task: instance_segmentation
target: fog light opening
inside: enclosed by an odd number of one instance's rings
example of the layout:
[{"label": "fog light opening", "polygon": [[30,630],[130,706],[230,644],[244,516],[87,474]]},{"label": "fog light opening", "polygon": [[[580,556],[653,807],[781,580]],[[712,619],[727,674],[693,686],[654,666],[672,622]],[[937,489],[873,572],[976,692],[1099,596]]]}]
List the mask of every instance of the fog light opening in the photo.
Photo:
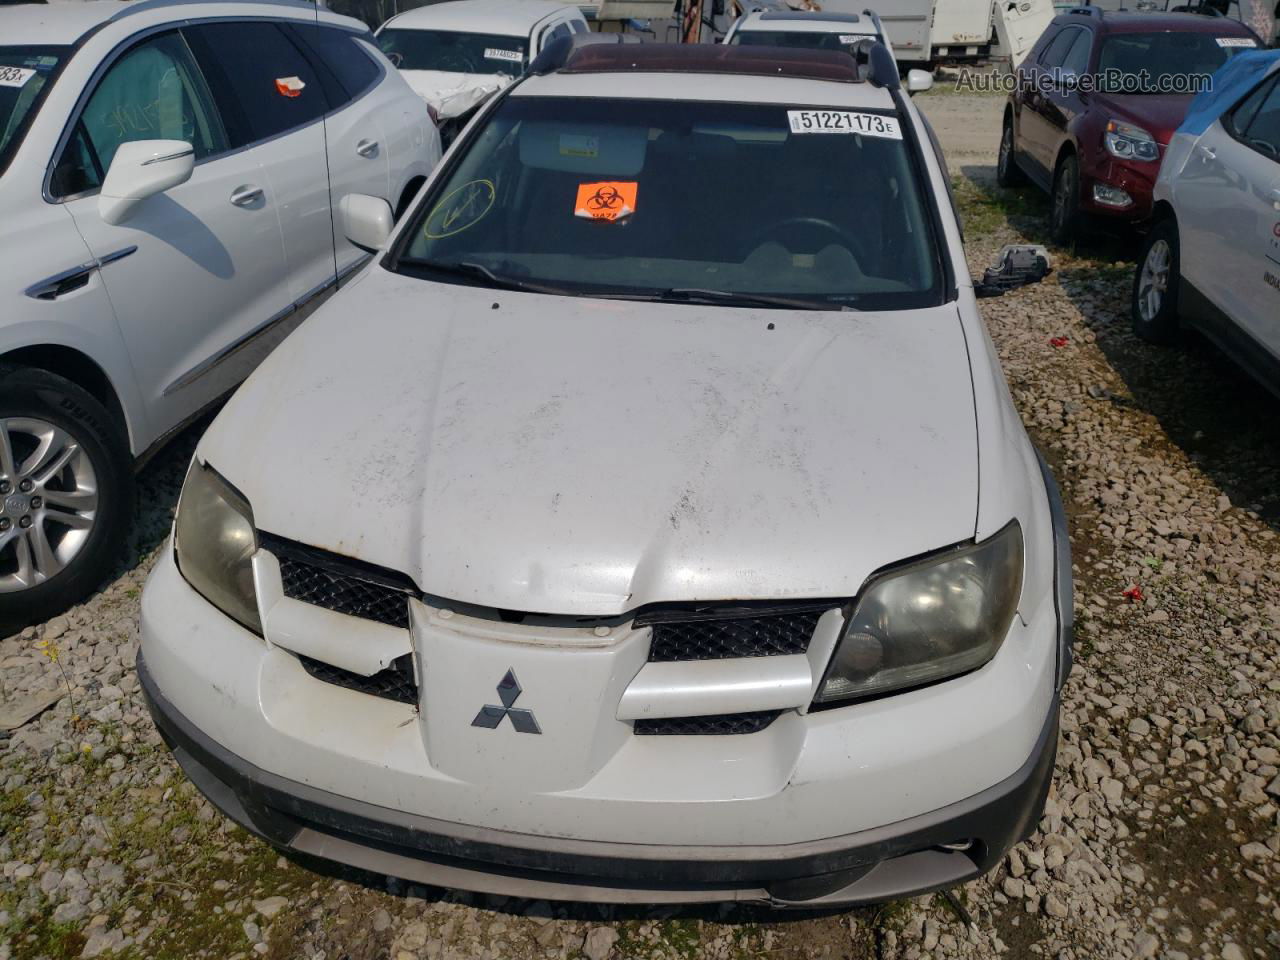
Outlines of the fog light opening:
[{"label": "fog light opening", "polygon": [[1104,205],[1119,208],[1130,206],[1133,202],[1129,194],[1121,188],[1102,183],[1095,183],[1093,187],[1093,197],[1096,202]]}]

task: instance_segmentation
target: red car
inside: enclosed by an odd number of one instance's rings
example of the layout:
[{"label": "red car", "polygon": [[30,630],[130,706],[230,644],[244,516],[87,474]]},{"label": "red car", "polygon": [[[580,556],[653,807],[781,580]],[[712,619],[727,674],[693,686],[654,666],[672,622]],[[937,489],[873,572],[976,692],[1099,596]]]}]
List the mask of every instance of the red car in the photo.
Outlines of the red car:
[{"label": "red car", "polygon": [[1051,193],[1051,236],[1059,244],[1073,239],[1091,214],[1137,223],[1149,217],[1161,157],[1195,94],[1230,55],[1260,46],[1257,36],[1240,22],[1218,16],[1188,13],[1109,13],[1088,5],[1056,17],[1017,70],[1017,83],[1005,109],[997,172],[1001,186],[1016,186],[1029,179]]}]

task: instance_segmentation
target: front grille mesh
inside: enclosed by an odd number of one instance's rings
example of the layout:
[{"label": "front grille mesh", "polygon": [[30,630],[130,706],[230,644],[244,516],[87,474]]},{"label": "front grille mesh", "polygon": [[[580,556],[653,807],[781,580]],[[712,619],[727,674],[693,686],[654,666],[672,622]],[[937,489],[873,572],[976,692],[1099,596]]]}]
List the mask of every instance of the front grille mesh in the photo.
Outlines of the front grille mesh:
[{"label": "front grille mesh", "polygon": [[408,592],[344,571],[334,571],[282,551],[277,553],[285,596],[334,611],[404,629],[409,627]]},{"label": "front grille mesh", "polygon": [[418,690],[414,677],[411,655],[407,654],[395,659],[390,666],[377,673],[367,677],[305,656],[299,656],[299,660],[308,674],[318,680],[367,694],[413,705],[418,703]]},{"label": "front grille mesh", "polygon": [[738,735],[755,733],[765,729],[782,713],[778,710],[679,718],[641,719],[634,722],[634,734],[639,735]]},{"label": "front grille mesh", "polygon": [[822,611],[810,610],[725,618],[660,621],[652,623],[652,637],[649,656],[650,661],[686,661],[787,655],[805,653]]}]

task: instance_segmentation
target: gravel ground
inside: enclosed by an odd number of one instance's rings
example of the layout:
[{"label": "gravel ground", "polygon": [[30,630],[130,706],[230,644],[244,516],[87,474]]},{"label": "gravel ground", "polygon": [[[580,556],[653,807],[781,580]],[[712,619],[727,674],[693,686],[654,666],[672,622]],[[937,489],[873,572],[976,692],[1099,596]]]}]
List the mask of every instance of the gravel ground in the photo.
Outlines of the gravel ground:
[{"label": "gravel ground", "polygon": [[[631,911],[478,898],[406,886],[382,877],[310,871],[227,824],[181,775],[149,724],[133,672],[139,593],[169,522],[195,431],[155,460],[141,478],[142,524],[127,567],[102,592],[64,616],[0,642],[0,693],[7,704],[34,690],[68,687],[72,694],[0,742],[0,960],[107,956],[175,958],[435,958],[870,957],[1223,958],[1280,957],[1280,438],[1280,405],[1197,339],[1164,351],[1134,341],[1126,321],[1133,238],[1120,235],[1055,253],[1057,270],[1048,282],[982,306],[1022,416],[1054,467],[1071,515],[1076,566],[1079,659],[1065,693],[1056,779],[1040,829],[995,871],[956,892],[962,913],[937,896],[842,913],[791,916],[734,909]],[[1000,114],[990,98],[923,97],[944,144],[958,143],[952,162],[975,270],[987,264],[1001,243],[1043,237],[1046,205],[1035,193],[1002,194],[990,186],[990,152],[971,131],[980,115],[994,148]]]}]

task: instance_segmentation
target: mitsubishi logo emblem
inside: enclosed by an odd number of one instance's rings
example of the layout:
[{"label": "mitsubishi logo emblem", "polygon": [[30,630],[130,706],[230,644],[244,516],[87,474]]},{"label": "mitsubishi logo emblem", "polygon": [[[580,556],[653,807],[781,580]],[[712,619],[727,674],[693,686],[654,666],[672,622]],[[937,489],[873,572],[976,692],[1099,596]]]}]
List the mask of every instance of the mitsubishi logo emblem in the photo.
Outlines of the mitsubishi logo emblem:
[{"label": "mitsubishi logo emblem", "polygon": [[509,717],[512,725],[517,732],[531,734],[540,734],[541,730],[532,711],[512,706],[523,691],[510,668],[496,688],[501,702],[501,706],[489,704],[483,706],[472,722],[471,726],[489,729],[496,729],[505,717]]}]

